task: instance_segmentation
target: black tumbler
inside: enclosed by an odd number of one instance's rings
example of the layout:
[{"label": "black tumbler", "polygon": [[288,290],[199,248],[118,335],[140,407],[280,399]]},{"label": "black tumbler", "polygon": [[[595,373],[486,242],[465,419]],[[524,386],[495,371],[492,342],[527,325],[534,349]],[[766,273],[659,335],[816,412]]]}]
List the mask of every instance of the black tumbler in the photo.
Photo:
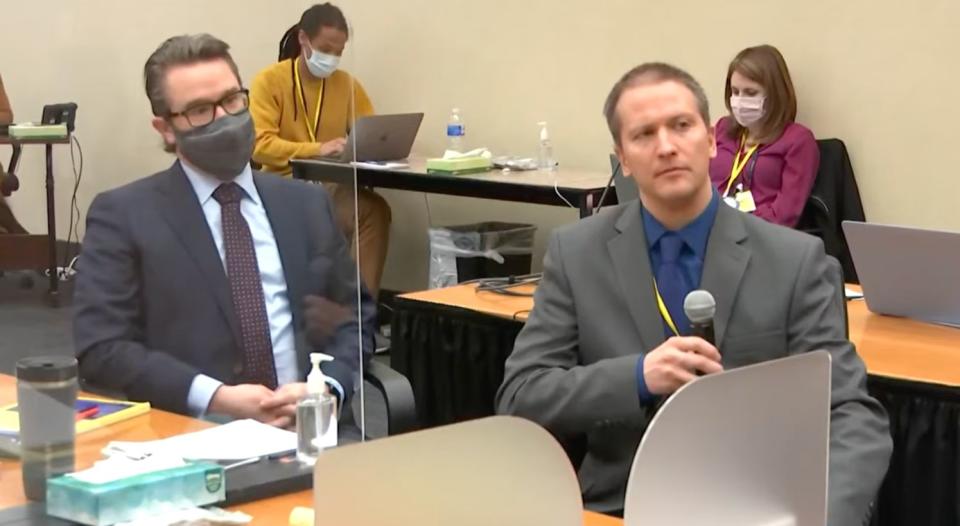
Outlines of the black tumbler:
[{"label": "black tumbler", "polygon": [[75,407],[78,391],[78,367],[75,357],[26,357],[17,362],[16,368],[23,484],[26,497],[34,501],[45,501],[47,479],[74,471],[75,419]]}]

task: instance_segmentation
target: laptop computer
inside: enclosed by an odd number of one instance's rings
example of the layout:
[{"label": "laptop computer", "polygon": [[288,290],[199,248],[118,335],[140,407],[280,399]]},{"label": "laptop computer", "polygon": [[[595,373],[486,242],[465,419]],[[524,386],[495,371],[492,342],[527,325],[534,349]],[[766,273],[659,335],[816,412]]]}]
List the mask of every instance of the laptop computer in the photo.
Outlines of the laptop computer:
[{"label": "laptop computer", "polygon": [[868,309],[875,313],[906,317],[928,322],[960,327],[960,253],[960,233],[849,221],[844,221],[842,225],[861,284]]},{"label": "laptop computer", "polygon": [[380,162],[406,159],[409,155],[423,118],[424,113],[409,113],[403,114],[374,115],[358,118],[348,137],[342,154],[322,159],[342,162]]}]

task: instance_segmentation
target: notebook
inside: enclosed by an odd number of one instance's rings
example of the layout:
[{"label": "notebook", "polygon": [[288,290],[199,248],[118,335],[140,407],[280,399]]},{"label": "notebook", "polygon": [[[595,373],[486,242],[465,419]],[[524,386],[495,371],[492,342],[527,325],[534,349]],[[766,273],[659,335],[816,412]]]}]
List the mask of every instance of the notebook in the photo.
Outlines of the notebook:
[{"label": "notebook", "polygon": [[[76,423],[76,433],[80,434],[141,415],[148,413],[151,405],[147,402],[133,402],[84,397],[79,397],[75,405],[78,416]],[[19,432],[19,416],[16,404],[0,407],[0,434],[8,436]]]}]

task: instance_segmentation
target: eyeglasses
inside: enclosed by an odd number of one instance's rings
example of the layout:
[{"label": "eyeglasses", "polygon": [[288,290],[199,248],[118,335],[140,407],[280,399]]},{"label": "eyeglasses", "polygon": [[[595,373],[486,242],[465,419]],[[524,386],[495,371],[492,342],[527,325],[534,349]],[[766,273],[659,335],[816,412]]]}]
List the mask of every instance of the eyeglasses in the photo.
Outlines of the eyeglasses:
[{"label": "eyeglasses", "polygon": [[215,119],[217,106],[221,107],[228,114],[233,115],[237,115],[243,112],[249,108],[249,91],[246,89],[242,89],[226,95],[216,102],[202,102],[189,106],[183,112],[172,112],[168,113],[168,118],[183,116],[187,121],[191,127],[201,127],[210,123]]}]

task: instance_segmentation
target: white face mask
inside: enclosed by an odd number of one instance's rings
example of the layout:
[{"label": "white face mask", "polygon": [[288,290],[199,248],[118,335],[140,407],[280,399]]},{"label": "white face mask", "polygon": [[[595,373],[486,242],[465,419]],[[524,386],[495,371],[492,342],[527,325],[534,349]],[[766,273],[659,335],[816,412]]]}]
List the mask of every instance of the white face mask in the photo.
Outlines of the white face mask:
[{"label": "white face mask", "polygon": [[335,72],[339,64],[340,60],[339,56],[323,53],[308,47],[311,52],[310,56],[305,61],[307,68],[313,76],[320,78],[327,78]]},{"label": "white face mask", "polygon": [[747,127],[759,121],[763,118],[765,110],[765,96],[740,96],[732,95],[730,99],[731,112],[738,123],[742,126]]}]

